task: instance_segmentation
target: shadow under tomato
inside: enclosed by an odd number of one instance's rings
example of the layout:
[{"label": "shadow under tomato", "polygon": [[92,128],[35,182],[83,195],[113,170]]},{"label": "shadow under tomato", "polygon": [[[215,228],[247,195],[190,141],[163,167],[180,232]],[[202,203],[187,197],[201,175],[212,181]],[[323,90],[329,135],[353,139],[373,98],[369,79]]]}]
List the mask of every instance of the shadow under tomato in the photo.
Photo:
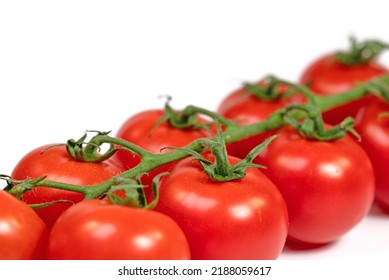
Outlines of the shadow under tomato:
[{"label": "shadow under tomato", "polygon": [[307,251],[305,252],[310,252],[316,250],[328,250],[335,246],[336,242],[338,241],[322,244],[304,244],[292,241],[293,240],[287,240],[283,250],[283,253],[294,252],[298,251],[300,252]]},{"label": "shadow under tomato", "polygon": [[382,209],[381,207],[376,204],[378,203],[374,203],[368,215],[372,217],[379,218],[383,218],[387,219],[389,216],[389,209],[387,210]]}]

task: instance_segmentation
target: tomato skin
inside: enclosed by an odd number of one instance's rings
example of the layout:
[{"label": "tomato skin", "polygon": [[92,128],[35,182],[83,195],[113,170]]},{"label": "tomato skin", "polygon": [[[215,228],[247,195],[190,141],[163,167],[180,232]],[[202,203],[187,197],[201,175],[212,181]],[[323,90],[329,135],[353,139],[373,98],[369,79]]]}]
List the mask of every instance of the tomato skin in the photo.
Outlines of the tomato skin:
[{"label": "tomato skin", "polygon": [[[73,159],[67,152],[65,146],[61,146],[53,147],[42,153],[41,152],[51,145],[46,145],[35,149],[26,154],[17,164],[12,171],[11,178],[18,180],[24,180],[28,178],[36,178],[47,175],[46,179],[65,183],[89,186],[98,184],[124,171],[125,169],[115,164],[110,159],[100,163],[94,163],[80,162]],[[25,193],[22,197],[25,202],[29,204],[36,204],[59,200],[68,200],[76,203],[84,199],[84,195],[79,193],[51,188],[37,186],[32,190]],[[35,210],[50,229],[58,217],[63,211],[73,204],[70,202],[63,202]]]},{"label": "tomato skin", "polygon": [[48,234],[48,230],[45,224],[33,210],[28,205],[14,197],[10,194],[0,189],[0,259],[5,260],[13,260],[44,259]]},{"label": "tomato skin", "polygon": [[[247,175],[241,180],[222,182],[213,182],[204,172],[197,161],[193,161],[192,157],[183,160],[173,167],[170,175],[163,178],[160,184],[160,198],[155,210],[163,213],[173,218],[183,230],[188,240],[191,249],[192,259],[276,259],[282,251],[286,238],[288,226],[287,212],[285,202],[277,189],[269,179],[258,170],[253,168],[247,170]],[[230,156],[231,164],[237,163],[238,159]]]},{"label": "tomato skin", "polygon": [[[280,98],[273,100],[263,100],[258,98],[253,95],[244,87],[242,87],[234,91],[225,97],[219,105],[217,112],[226,118],[234,121],[240,125],[246,125],[264,121],[275,111],[293,103],[305,103],[305,98],[300,94],[296,94],[291,96]],[[272,130],[227,145],[228,152],[229,154],[243,159],[253,148],[263,142],[267,138],[275,133],[273,130]]]},{"label": "tomato skin", "polygon": [[387,165],[389,161],[389,119],[385,116],[380,116],[380,114],[389,112],[389,106],[387,102],[381,99],[376,98],[371,104],[361,109],[356,118],[355,130],[360,134],[362,140],[359,142],[370,158],[374,169],[376,180],[376,191],[375,196],[377,204],[385,211],[389,212],[389,175],[387,169]]},{"label": "tomato skin", "polygon": [[290,126],[285,126],[279,130],[279,136],[253,161],[268,167],[263,171],[280,190],[286,202],[288,208],[290,224],[288,238],[289,240],[305,244],[324,244],[337,240],[355,226],[368,212],[371,207],[374,195],[375,185],[374,175],[371,163],[367,155],[350,136],[329,142],[310,140],[304,138]]},{"label": "tomato skin", "polygon": [[[305,68],[300,78],[300,83],[307,85],[314,92],[322,96],[326,96],[335,95],[341,92],[353,89],[359,83],[364,82],[387,73],[388,71],[384,66],[373,60],[362,64],[348,65],[343,64],[337,60],[335,54],[331,53],[318,58]],[[323,113],[323,118],[326,123],[334,125],[338,124],[348,116],[355,117],[361,107],[370,102],[373,97],[370,95],[357,100],[335,108]]]},{"label": "tomato skin", "polygon": [[63,213],[53,227],[50,233],[47,255],[48,259],[58,259],[62,260],[77,259],[84,260],[97,259],[103,260],[126,259],[143,260],[190,259],[190,251],[186,238],[176,223],[168,217],[155,211],[110,204],[109,202],[102,200],[86,200],[71,207]]},{"label": "tomato skin", "polygon": [[[160,151],[162,148],[169,147],[183,147],[195,140],[200,138],[209,137],[210,133],[206,130],[186,129],[180,129],[172,127],[165,121],[163,122],[153,130],[153,128],[156,123],[164,114],[164,110],[156,109],[139,112],[127,119],[118,130],[116,137],[120,138],[135,144],[152,153],[157,153],[172,151],[168,149]],[[116,160],[122,164],[124,168],[129,169],[139,164],[141,159],[139,155],[131,153],[127,151],[119,150],[114,156]],[[157,174],[167,171],[176,163],[174,162],[170,162],[155,169],[142,177],[142,183],[146,186],[150,186],[153,179]],[[146,197],[152,198],[152,196],[150,188],[145,188]],[[205,120],[199,119],[200,122]]]}]

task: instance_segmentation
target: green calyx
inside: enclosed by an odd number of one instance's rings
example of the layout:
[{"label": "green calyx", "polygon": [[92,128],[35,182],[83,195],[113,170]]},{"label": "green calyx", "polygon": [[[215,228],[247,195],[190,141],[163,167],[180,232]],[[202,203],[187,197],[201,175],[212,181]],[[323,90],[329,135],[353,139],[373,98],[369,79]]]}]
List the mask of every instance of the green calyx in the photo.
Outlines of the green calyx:
[{"label": "green calyx", "polygon": [[245,177],[247,168],[265,168],[264,166],[252,163],[254,159],[277,135],[270,137],[262,143],[249,152],[247,156],[239,162],[233,165],[230,165],[226,149],[224,138],[220,126],[218,128],[218,135],[215,140],[207,139],[202,140],[202,145],[209,147],[212,154],[214,155],[215,159],[214,163],[206,159],[199,153],[192,150],[189,150],[178,148],[177,149],[185,151],[193,156],[200,164],[210,179],[219,182],[243,179]]},{"label": "green calyx", "polygon": [[292,104],[287,106],[283,109],[276,112],[275,115],[277,115],[284,120],[284,122],[292,126],[306,139],[322,141],[331,141],[342,138],[349,132],[353,134],[360,141],[360,135],[353,129],[354,122],[354,118],[348,117],[339,124],[330,128],[325,128],[325,127],[320,110],[315,106],[308,104]]},{"label": "green calyx", "polygon": [[120,184],[111,187],[107,193],[107,197],[112,204],[123,205],[140,208],[144,208],[146,205],[146,200],[143,188],[144,187],[139,180],[127,179],[120,180]]},{"label": "green calyx", "polygon": [[382,53],[383,50],[389,48],[388,44],[381,42],[377,40],[369,40],[362,42],[358,43],[354,37],[350,37],[351,46],[350,50],[344,52],[340,51],[336,53],[336,59],[343,64],[352,65],[364,64],[372,60]]},{"label": "green calyx", "polygon": [[262,80],[257,83],[245,83],[244,86],[247,91],[253,96],[261,100],[275,100],[283,96],[289,95],[295,93],[295,91],[291,90],[282,90],[280,87],[281,83],[280,80],[275,77],[271,75],[269,75]]},{"label": "green calyx", "polygon": [[[319,99],[305,86],[296,84],[273,77],[273,83],[287,87],[292,91],[303,95],[306,99],[306,104],[301,104],[297,103],[288,105],[269,116],[268,120],[282,120],[283,123],[289,124],[295,128],[304,138],[312,140],[327,141],[332,141],[344,137],[349,132],[353,134],[360,141],[360,137],[357,132],[353,129],[354,121],[351,117],[347,118],[338,125],[330,128],[326,130],[322,117],[322,112],[319,105]],[[389,91],[388,86],[378,81],[373,82],[365,84],[367,90],[375,89],[378,95],[382,95],[386,94],[386,89],[389,97]]]},{"label": "green calyx", "polygon": [[168,122],[170,126],[180,129],[209,129],[210,124],[202,123],[198,122],[198,112],[192,112],[188,110],[184,110],[180,112],[173,109],[169,104],[172,98],[170,96],[166,96],[167,100],[165,104],[164,112],[163,116],[159,119],[157,121],[154,125],[149,134],[151,135],[156,128],[162,123],[166,121]]},{"label": "green calyx", "polygon": [[[58,144],[52,145],[42,151],[42,154],[54,147],[62,146],[66,146],[66,149],[68,153],[74,160],[84,162],[94,162],[96,163],[101,162],[111,157],[117,150],[111,142],[108,149],[108,150],[101,154],[101,143],[98,139],[102,136],[106,136],[111,132],[105,132],[95,131],[91,130],[86,132],[79,140],[69,139],[66,144]],[[94,132],[97,134],[88,142],[86,142],[87,132]]]},{"label": "green calyx", "polygon": [[[121,180],[117,181],[117,185],[112,186],[106,194],[109,200],[113,204],[145,209],[153,209],[156,205],[158,201],[158,191],[157,186],[159,181],[162,176],[170,174],[166,172],[163,172],[154,177],[152,182],[152,186],[146,186],[142,185],[141,180],[141,176],[139,176],[135,179],[128,179],[122,178]],[[153,200],[149,203],[146,198],[144,190],[145,187],[152,187]]]},{"label": "green calyx", "polygon": [[90,141],[86,143],[85,148],[84,146],[87,135],[86,132],[79,140],[75,141],[72,139],[67,141],[66,147],[68,152],[74,159],[78,161],[93,162],[101,162],[111,157],[117,150],[111,142],[107,151],[101,154],[100,155],[101,148],[101,144],[96,140],[101,136],[106,136],[111,132],[89,131],[87,132],[95,132],[96,134]]}]

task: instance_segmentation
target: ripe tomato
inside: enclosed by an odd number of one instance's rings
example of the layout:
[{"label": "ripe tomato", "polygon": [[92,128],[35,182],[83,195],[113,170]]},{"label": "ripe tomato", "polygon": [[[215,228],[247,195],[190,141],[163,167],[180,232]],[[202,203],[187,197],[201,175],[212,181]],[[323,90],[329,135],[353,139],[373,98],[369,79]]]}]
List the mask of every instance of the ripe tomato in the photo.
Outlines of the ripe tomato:
[{"label": "ripe tomato", "polygon": [[[160,198],[155,210],[163,213],[173,218],[183,230],[188,240],[191,251],[192,259],[276,259],[282,251],[286,238],[288,227],[288,217],[285,203],[280,193],[271,181],[256,168],[251,168],[246,171],[246,176],[240,180],[221,182],[214,182],[206,174],[198,162],[190,158],[186,158],[173,167],[170,175],[163,178],[160,183]],[[237,163],[240,159],[233,157],[229,157],[231,165]],[[212,157],[208,155],[206,159],[214,161]]]},{"label": "ripe tomato", "polygon": [[254,162],[268,167],[263,171],[280,190],[287,204],[290,222],[289,233],[289,240],[295,241],[306,244],[322,244],[331,242],[336,240],[353,228],[368,212],[373,201],[375,185],[373,169],[370,160],[361,147],[348,135],[340,139],[328,142],[305,139],[289,125],[279,129],[279,136],[257,156]]},{"label": "ripe tomato", "polygon": [[50,232],[47,255],[48,259],[98,259],[102,260],[121,259],[153,260],[160,259],[190,259],[189,247],[185,236],[177,224],[170,217],[154,211],[111,204],[103,200],[86,200],[71,207],[61,215]]},{"label": "ripe tomato", "polygon": [[387,165],[389,161],[389,117],[380,115],[389,112],[389,106],[387,102],[381,99],[376,98],[369,106],[366,106],[361,109],[356,118],[355,130],[360,134],[362,141],[359,143],[367,153],[371,160],[374,169],[376,180],[376,191],[375,195],[377,203],[382,209],[389,212],[389,174],[387,170]]},{"label": "ripe tomato", "polygon": [[[349,90],[355,87],[358,83],[365,82],[371,79],[387,73],[388,71],[385,67],[374,60],[360,64],[354,64],[350,65],[344,64],[338,61],[335,54],[331,53],[323,56],[312,62],[303,72],[300,79],[301,83],[308,86],[312,91],[320,95],[325,96],[335,95],[341,92]],[[348,116],[355,117],[360,108],[371,100],[372,96],[368,94],[368,96],[335,108],[323,113],[323,118],[325,122],[334,125],[338,124]]]},{"label": "ripe tomato", "polygon": [[0,259],[10,259],[14,260],[19,259],[44,259],[48,234],[48,230],[45,224],[31,208],[26,204],[1,189],[0,191]]},{"label": "ripe tomato", "polygon": [[[305,99],[302,95],[298,94],[281,97],[271,100],[265,100],[258,98],[249,92],[246,87],[242,87],[227,95],[225,98],[219,105],[217,112],[227,119],[233,120],[240,125],[248,125],[266,120],[269,116],[271,114],[277,110],[282,108],[291,103],[304,103]],[[231,155],[243,158],[256,146],[264,141],[265,139],[274,134],[274,131],[268,131],[237,142],[231,143],[227,145],[228,153]],[[259,82],[257,86],[261,86],[261,82]]]},{"label": "ripe tomato", "polygon": [[[24,180],[28,178],[36,178],[47,175],[46,179],[70,184],[74,184],[90,186],[98,184],[124,171],[124,168],[120,167],[109,160],[99,163],[94,163],[80,162],[75,160],[68,154],[65,146],[61,146],[53,147],[43,153],[40,153],[50,145],[34,149],[23,157],[16,165],[11,175],[12,178],[18,180]],[[35,187],[34,189],[25,193],[22,197],[25,202],[29,204],[35,204],[61,200],[68,200],[74,203],[83,200],[84,194],[51,188],[43,187]],[[71,202],[63,202],[35,210],[50,229],[60,214],[72,204]]]},{"label": "ripe tomato", "polygon": [[[146,110],[134,115],[125,121],[117,133],[116,137],[120,138],[135,144],[152,153],[160,153],[162,148],[169,147],[182,147],[199,138],[209,137],[210,133],[206,130],[188,129],[183,129],[175,128],[166,121],[163,122],[153,130],[153,128],[157,121],[163,116],[164,112],[163,110],[156,109],[154,110]],[[127,169],[134,167],[140,162],[141,158],[136,154],[131,153],[127,151],[119,150],[114,157]],[[142,181],[143,185],[150,186],[153,178],[158,174],[169,170],[174,164],[174,162],[161,166],[149,172],[148,176],[143,176]],[[152,195],[150,188],[145,188],[146,196],[150,199]],[[200,122],[205,120],[199,119]]]}]

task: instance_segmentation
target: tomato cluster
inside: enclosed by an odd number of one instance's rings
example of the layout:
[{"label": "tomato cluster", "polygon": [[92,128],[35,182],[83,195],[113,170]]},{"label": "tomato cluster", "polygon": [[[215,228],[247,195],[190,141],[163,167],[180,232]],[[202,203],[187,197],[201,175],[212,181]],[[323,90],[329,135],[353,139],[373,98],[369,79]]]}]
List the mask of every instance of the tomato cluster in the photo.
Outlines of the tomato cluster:
[{"label": "tomato cluster", "polygon": [[[360,143],[350,135],[324,141],[310,138],[290,124],[269,128],[264,132],[226,145],[220,139],[221,127],[216,134],[213,123],[205,118],[179,112],[172,116],[172,109],[167,105],[165,110],[149,110],[137,113],[124,122],[115,137],[138,146],[145,151],[142,155],[135,148],[123,147],[116,141],[110,158],[97,161],[83,160],[81,155],[74,157],[65,146],[45,145],[33,150],[20,160],[7,180],[8,187],[0,192],[0,259],[249,259],[278,259],[287,241],[305,245],[325,244],[339,239],[357,225],[368,213],[375,200],[384,211],[389,211],[389,176],[385,169],[389,152],[389,105],[382,97],[370,96],[323,113],[324,129],[331,129],[348,116],[356,117],[355,129],[361,138]],[[253,124],[269,119],[275,112],[292,104],[306,104],[306,97],[284,85],[271,88],[278,94],[257,93],[267,86],[267,81],[244,85],[227,96],[221,101],[217,111],[224,127],[231,121],[236,126]],[[320,58],[307,67],[299,82],[321,96],[334,95],[353,88],[359,83],[387,73],[387,69],[372,59],[347,64],[339,59],[335,52]],[[122,198],[122,204],[116,204],[107,191],[91,199],[84,193],[55,187],[55,182],[93,188],[114,177],[113,184],[123,188],[114,195]],[[187,155],[178,160],[167,160],[151,170],[142,171],[142,162],[152,161],[150,154],[165,154],[174,149]],[[20,194],[19,199],[6,192],[37,177],[50,182],[43,186],[35,185]],[[129,181],[120,175],[139,168],[137,180],[143,187],[135,188],[136,198],[128,197]],[[267,137],[277,134],[276,138],[249,160],[249,156]],[[194,143],[199,143],[199,152],[185,148]],[[168,171],[167,176],[156,176]]]}]

